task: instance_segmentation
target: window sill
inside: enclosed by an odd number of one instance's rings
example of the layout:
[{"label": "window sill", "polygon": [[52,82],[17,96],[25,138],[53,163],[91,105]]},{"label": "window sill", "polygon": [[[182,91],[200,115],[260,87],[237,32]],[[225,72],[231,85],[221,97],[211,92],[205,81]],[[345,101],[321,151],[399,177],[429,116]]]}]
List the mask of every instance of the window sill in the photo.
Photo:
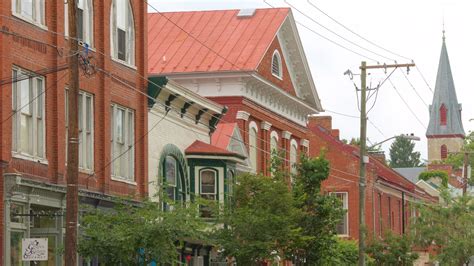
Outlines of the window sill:
[{"label": "window sill", "polygon": [[138,184],[134,181],[125,179],[121,177],[112,175],[111,178],[114,181],[125,183],[127,184],[136,186]]},{"label": "window sill", "polygon": [[22,15],[12,11],[12,16],[13,16],[32,25],[40,28],[47,31],[48,29],[46,25],[41,24],[26,17],[22,16]]},{"label": "window sill", "polygon": [[337,234],[337,237],[342,238],[348,238],[351,237],[347,234]]},{"label": "window sill", "polygon": [[21,159],[36,162],[44,165],[48,165],[48,161],[47,160],[42,158],[36,157],[26,154],[20,153],[22,152],[12,152],[12,157],[19,159]]},{"label": "window sill", "polygon": [[115,58],[112,55],[111,57],[112,61],[116,62],[128,68],[135,70],[137,70],[137,67],[135,65],[131,65],[131,64],[125,61],[123,61],[119,59]]},{"label": "window sill", "polygon": [[282,81],[283,80],[282,76],[279,76],[273,73],[272,72],[272,76]]},{"label": "window sill", "polygon": [[[85,174],[92,175],[94,174],[94,170],[92,169],[93,170],[81,168],[79,166],[79,172]],[[66,165],[67,167],[67,164]]]}]

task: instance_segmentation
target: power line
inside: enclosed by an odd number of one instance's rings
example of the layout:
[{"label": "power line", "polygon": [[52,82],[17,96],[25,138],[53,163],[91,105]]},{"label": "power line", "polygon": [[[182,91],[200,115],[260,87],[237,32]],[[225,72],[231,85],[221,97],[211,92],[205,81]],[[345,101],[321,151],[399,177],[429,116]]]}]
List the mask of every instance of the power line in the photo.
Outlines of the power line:
[{"label": "power line", "polygon": [[408,83],[412,88],[418,97],[423,103],[428,109],[428,106],[421,96],[420,95],[412,83],[407,76],[403,71],[403,70],[400,69],[401,72],[403,76],[404,76]]},{"label": "power line", "polygon": [[293,5],[291,4],[286,0],[284,0],[284,2],[304,16],[312,21],[321,27],[335,35],[347,42],[362,49],[371,53],[377,56],[384,58],[388,60],[395,61],[394,59],[387,57],[378,53],[368,49],[352,41],[337,33],[320,23],[310,16]]},{"label": "power line", "polygon": [[412,59],[396,53],[385,48],[371,41],[364,37],[347,27],[343,24],[338,21],[322,10],[309,0],[307,0],[308,3],[315,8],[320,12],[342,27],[353,34],[365,41],[380,49],[381,49],[389,53],[398,57],[400,57],[410,61],[412,61]]}]

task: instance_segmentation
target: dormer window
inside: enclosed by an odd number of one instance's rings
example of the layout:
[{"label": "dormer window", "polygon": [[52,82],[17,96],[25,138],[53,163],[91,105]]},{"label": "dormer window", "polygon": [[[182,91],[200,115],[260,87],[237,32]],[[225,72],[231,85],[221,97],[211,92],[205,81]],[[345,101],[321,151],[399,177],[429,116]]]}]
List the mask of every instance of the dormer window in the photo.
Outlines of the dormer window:
[{"label": "dormer window", "polygon": [[440,108],[440,125],[445,126],[446,126],[447,122],[447,109],[443,103]]},{"label": "dormer window", "polygon": [[280,79],[282,79],[282,63],[280,53],[279,54],[278,50],[275,50],[272,57],[271,71],[274,76]]}]

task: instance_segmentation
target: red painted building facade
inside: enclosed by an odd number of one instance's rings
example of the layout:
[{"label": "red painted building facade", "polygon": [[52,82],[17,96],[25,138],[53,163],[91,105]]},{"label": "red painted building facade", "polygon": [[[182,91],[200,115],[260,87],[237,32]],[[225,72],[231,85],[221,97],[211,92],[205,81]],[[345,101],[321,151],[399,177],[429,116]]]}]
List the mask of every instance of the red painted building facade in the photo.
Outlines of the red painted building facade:
[{"label": "red painted building facade", "polygon": [[[63,245],[64,223],[62,217],[65,207],[67,109],[67,58],[81,55],[79,109],[80,131],[79,158],[80,172],[79,177],[81,202],[90,204],[106,206],[114,195],[134,195],[137,199],[147,195],[147,141],[141,137],[147,130],[147,99],[141,94],[146,92],[146,24],[146,2],[135,0],[79,1],[80,23],[79,36],[83,43],[79,52],[68,50],[66,7],[64,1],[25,1],[15,0],[0,2],[0,52],[1,56],[0,133],[1,190],[3,201],[0,207],[1,224],[0,233],[0,265],[20,265],[21,239],[29,237],[47,237],[50,251],[47,265],[62,265],[63,258],[54,251]],[[96,71],[89,76],[84,73],[94,66]],[[51,216],[34,216],[39,213]]]}]

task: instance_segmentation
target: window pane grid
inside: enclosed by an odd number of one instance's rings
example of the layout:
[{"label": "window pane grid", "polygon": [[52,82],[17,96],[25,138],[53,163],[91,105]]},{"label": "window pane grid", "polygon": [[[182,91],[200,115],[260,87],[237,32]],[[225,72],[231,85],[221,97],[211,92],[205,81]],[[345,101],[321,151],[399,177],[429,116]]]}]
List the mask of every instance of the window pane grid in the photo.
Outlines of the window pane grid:
[{"label": "window pane grid", "polygon": [[111,114],[113,114],[112,121],[111,135],[112,159],[114,162],[112,172],[113,175],[118,178],[133,181],[134,179],[134,145],[133,141],[134,137],[134,114],[133,110],[113,104],[111,108]]}]

